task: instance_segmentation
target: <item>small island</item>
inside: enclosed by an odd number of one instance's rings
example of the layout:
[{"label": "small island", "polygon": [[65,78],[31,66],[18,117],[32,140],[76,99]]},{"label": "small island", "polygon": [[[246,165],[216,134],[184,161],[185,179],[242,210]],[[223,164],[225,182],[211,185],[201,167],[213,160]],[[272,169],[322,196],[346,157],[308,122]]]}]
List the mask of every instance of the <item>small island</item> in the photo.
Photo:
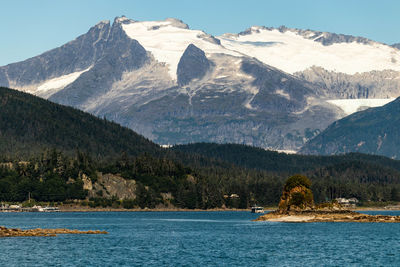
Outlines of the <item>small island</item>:
[{"label": "small island", "polygon": [[35,229],[30,229],[24,230],[16,228],[8,228],[1,226],[0,227],[0,238],[3,237],[28,237],[37,236],[41,237],[46,236],[56,236],[59,234],[108,234],[108,232],[104,231],[95,230],[83,231],[78,230],[62,229],[43,229],[39,228]]},{"label": "small island", "polygon": [[300,175],[294,175],[287,180],[284,186],[282,195],[279,204],[278,209],[274,211],[261,216],[254,221],[288,222],[298,222],[296,223],[311,222],[371,222],[394,223],[400,223],[400,216],[378,215],[371,215],[355,212],[344,208],[336,202],[325,203],[317,205],[314,204],[313,195],[311,188],[311,182],[307,177]]}]

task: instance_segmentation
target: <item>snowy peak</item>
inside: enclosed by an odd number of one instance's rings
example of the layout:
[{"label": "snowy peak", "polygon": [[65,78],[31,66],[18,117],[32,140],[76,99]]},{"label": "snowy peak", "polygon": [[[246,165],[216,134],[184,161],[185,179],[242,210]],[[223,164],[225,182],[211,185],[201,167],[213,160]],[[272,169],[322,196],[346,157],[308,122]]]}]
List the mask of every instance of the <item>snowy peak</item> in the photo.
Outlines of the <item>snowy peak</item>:
[{"label": "snowy peak", "polygon": [[264,63],[285,71],[292,74],[303,71],[313,66],[318,66],[330,71],[340,72],[348,74],[367,72],[375,70],[379,71],[388,69],[400,71],[400,51],[390,46],[372,41],[365,38],[317,31],[292,29],[284,27],[274,28],[270,28],[259,26],[253,26],[247,30],[238,34],[225,34],[219,37],[222,45],[226,48],[258,59]]},{"label": "snowy peak", "polygon": [[312,40],[316,42],[319,42],[326,46],[335,44],[336,43],[350,43],[355,42],[365,44],[373,44],[377,42],[371,40],[363,37],[358,37],[349,35],[339,34],[327,32],[316,31],[308,29],[306,30],[294,28],[289,28],[283,25],[277,28],[261,26],[253,26],[248,29],[244,31],[239,33],[238,35],[250,35],[254,33],[259,33],[264,30],[268,31],[272,31],[276,30],[280,32],[280,33],[284,33],[291,32],[303,37],[303,38]]},{"label": "snowy peak", "polygon": [[118,24],[128,24],[136,21],[134,20],[126,18],[128,17],[122,16],[120,17],[116,17],[114,20],[114,25],[115,23]]},{"label": "snowy peak", "polygon": [[206,54],[221,53],[237,56],[242,56],[238,53],[227,49],[220,45],[220,41],[211,35],[199,30],[191,30],[186,24],[179,20],[170,18],[162,21],[146,21],[125,23],[122,25],[123,29],[129,37],[137,41],[148,51],[153,55],[156,60],[167,65],[169,69],[169,74],[173,80],[177,80],[177,67],[180,59],[188,45],[192,44],[205,52]]},{"label": "snowy peak", "polygon": [[184,29],[189,29],[189,26],[186,24],[181,20],[174,18],[168,18],[164,21],[171,23],[169,25],[179,28]]},{"label": "snowy peak", "polygon": [[84,34],[64,45],[36,57],[0,68],[0,84],[30,92],[56,102],[76,107],[113,120],[135,130],[160,143],[181,143],[206,141],[240,143],[279,149],[297,149],[336,119],[365,107],[381,105],[400,95],[400,50],[390,46],[361,38],[307,30],[290,29],[285,27],[273,28],[254,26],[239,34],[225,34],[217,38],[200,30],[191,29],[182,21],[171,18],[159,21],[136,21],[121,15],[112,21],[101,21]]},{"label": "snowy peak", "polygon": [[124,16],[120,16],[122,17],[117,17],[114,19],[114,23],[119,24],[126,24],[137,23],[142,24],[148,27],[148,30],[156,30],[160,28],[160,27],[171,26],[178,28],[185,29],[189,29],[189,26],[186,24],[181,20],[174,18],[166,18],[165,20],[157,21],[138,21],[131,19],[128,18]]}]

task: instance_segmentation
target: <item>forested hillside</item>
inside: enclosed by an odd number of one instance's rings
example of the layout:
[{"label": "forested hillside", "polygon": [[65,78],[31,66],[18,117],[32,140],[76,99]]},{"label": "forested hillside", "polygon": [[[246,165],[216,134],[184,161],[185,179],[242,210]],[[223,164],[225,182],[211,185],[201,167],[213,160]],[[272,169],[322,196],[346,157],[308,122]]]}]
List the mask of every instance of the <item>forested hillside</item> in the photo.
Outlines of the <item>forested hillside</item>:
[{"label": "forested hillside", "polygon": [[391,158],[400,159],[400,98],[398,98],[382,107],[372,108],[355,113],[333,123],[322,132],[314,138],[307,142],[301,150],[302,153],[309,154],[331,155],[348,153],[350,151],[356,151],[362,153],[368,153],[378,155],[383,155]]},{"label": "forested hillside", "polygon": [[332,156],[320,156],[304,155],[280,153],[250,146],[237,144],[194,143],[196,144],[178,145],[170,149],[176,152],[182,152],[193,156],[194,155],[220,160],[242,167],[281,173],[287,172],[290,173],[308,171],[320,167],[343,163],[351,161],[359,161],[368,163],[372,163],[396,169],[400,171],[400,161],[387,158],[388,157],[356,153],[350,153],[342,155]]},{"label": "forested hillside", "polygon": [[0,87],[0,154],[7,157],[14,156],[18,156],[22,158],[38,154],[46,148],[54,148],[72,154],[77,150],[84,151],[96,158],[112,157],[118,155],[124,152],[130,155],[138,155],[145,152],[154,154],[160,150],[159,146],[130,130],[117,124],[91,115],[73,108],[60,105],[28,94],[2,87]]},{"label": "forested hillside", "polygon": [[[311,178],[315,201],[321,202],[340,197],[355,197],[364,203],[368,201],[400,201],[400,162],[383,157],[355,153],[338,156],[313,156],[289,155],[242,145],[222,145],[205,143],[176,146],[170,149],[162,149],[157,145],[128,129],[103,119],[26,94],[5,88],[0,88],[0,201],[23,201],[29,198],[39,201],[67,201],[78,199],[80,203],[93,206],[136,207],[173,207],[206,209],[223,207],[234,208],[246,208],[253,204],[266,205],[277,205],[283,184],[287,177],[297,173],[307,175]],[[88,198],[88,189],[84,189],[84,179],[95,183],[102,174],[111,174],[136,183],[135,197],[131,199],[119,199],[114,196],[106,197],[96,191],[96,197]]]}]

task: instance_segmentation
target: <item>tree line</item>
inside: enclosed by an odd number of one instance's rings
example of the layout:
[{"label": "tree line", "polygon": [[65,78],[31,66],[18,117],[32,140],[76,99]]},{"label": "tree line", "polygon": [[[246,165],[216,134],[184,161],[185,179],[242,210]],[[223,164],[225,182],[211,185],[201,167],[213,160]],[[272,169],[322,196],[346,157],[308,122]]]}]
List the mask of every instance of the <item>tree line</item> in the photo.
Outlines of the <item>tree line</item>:
[{"label": "tree line", "polygon": [[[154,208],[158,205],[172,205],[176,207],[193,209],[228,208],[247,208],[252,205],[277,206],[285,180],[296,172],[291,173],[287,170],[271,171],[253,168],[246,168],[218,159],[210,159],[196,153],[185,152],[185,157],[179,154],[160,154],[159,157],[146,153],[134,157],[124,153],[112,160],[93,160],[89,154],[78,151],[72,156],[51,148],[26,161],[8,161],[0,164],[0,201],[25,201],[30,197],[38,201],[67,201],[75,199],[81,200],[85,205],[102,206]],[[338,163],[336,158],[330,166],[317,166],[301,173],[311,178],[314,198],[317,203],[328,201],[338,197],[355,197],[363,202],[372,201],[400,201],[400,172],[394,168],[356,159]],[[98,173],[112,173],[127,179],[135,180],[137,184],[136,199],[120,200],[114,197],[107,199],[101,196],[84,201],[89,193],[83,187],[82,176],[86,175],[95,183]],[[167,192],[173,197],[167,200],[162,196]],[[288,164],[283,161],[276,164]]]}]

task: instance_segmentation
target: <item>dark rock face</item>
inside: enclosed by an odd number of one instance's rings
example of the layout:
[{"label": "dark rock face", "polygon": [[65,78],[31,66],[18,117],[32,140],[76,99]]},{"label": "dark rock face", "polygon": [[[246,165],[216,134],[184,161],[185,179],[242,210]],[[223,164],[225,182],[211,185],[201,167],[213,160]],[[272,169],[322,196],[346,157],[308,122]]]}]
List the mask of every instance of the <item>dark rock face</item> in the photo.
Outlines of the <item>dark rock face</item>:
[{"label": "dark rock face", "polygon": [[396,43],[394,44],[390,45],[395,48],[400,49],[400,43]]},{"label": "dark rock face", "polygon": [[[151,128],[151,139],[160,144],[180,144],[198,142],[236,143],[247,144],[261,147],[286,148],[295,148],[304,145],[304,136],[310,137],[336,119],[335,113],[323,106],[318,106],[311,108],[306,112],[301,112],[308,108],[306,99],[313,94],[313,88],[303,81],[285,73],[254,60],[250,59],[241,64],[242,72],[253,78],[244,81],[239,79],[228,80],[222,84],[215,83],[209,80],[198,82],[191,82],[189,90],[197,92],[192,95],[181,93],[181,88],[168,88],[169,92],[164,96],[148,102],[138,107],[133,107],[123,113],[119,114],[118,120],[125,125],[146,136]],[[248,92],[248,87],[254,88],[255,92]],[[220,59],[210,58],[214,63]],[[276,94],[277,90],[283,94]],[[107,114],[108,119],[112,114]]]},{"label": "dark rock face", "polygon": [[148,59],[146,50],[135,40],[130,39],[123,30],[120,23],[116,20],[113,25],[108,34],[108,38],[104,44],[103,51],[103,57],[96,61],[93,67],[88,71],[82,74],[76,81],[50,97],[50,100],[58,103],[83,108],[82,104],[86,102],[90,98],[103,93],[111,89],[112,84],[116,81],[121,79],[123,72],[126,71],[140,68]]},{"label": "dark rock face", "polygon": [[21,62],[10,64],[0,68],[0,72],[7,73],[7,78],[0,74],[0,86],[9,86],[8,81],[12,81],[19,86],[35,83],[48,79],[88,68],[98,59],[104,56],[104,48],[106,44],[110,30],[110,22],[101,22],[90,29],[87,33],[68,43],[60,47],[44,53],[43,54]]},{"label": "dark rock face", "polygon": [[[308,87],[304,85],[304,81],[290,77],[284,73],[273,68],[266,68],[266,66],[258,62],[250,61],[244,61],[241,68],[245,72],[256,78],[252,84],[260,90],[258,94],[253,99],[250,104],[254,107],[271,112],[280,112],[284,111],[291,112],[298,111],[304,108],[306,104],[306,96],[312,94],[312,90]],[[278,90],[282,94],[277,94]]]},{"label": "dark rock face", "polygon": [[382,107],[372,108],[359,112],[353,114],[331,124],[328,128],[311,140],[307,142],[300,152],[306,154],[324,154],[322,155],[338,154],[350,152],[355,152],[382,155],[397,159],[400,158],[400,98]]},{"label": "dark rock face", "polygon": [[207,72],[211,66],[211,62],[206,57],[204,52],[191,43],[186,49],[181,58],[178,64],[177,75],[178,79],[178,83],[180,86],[184,86],[194,79],[201,79]]}]

